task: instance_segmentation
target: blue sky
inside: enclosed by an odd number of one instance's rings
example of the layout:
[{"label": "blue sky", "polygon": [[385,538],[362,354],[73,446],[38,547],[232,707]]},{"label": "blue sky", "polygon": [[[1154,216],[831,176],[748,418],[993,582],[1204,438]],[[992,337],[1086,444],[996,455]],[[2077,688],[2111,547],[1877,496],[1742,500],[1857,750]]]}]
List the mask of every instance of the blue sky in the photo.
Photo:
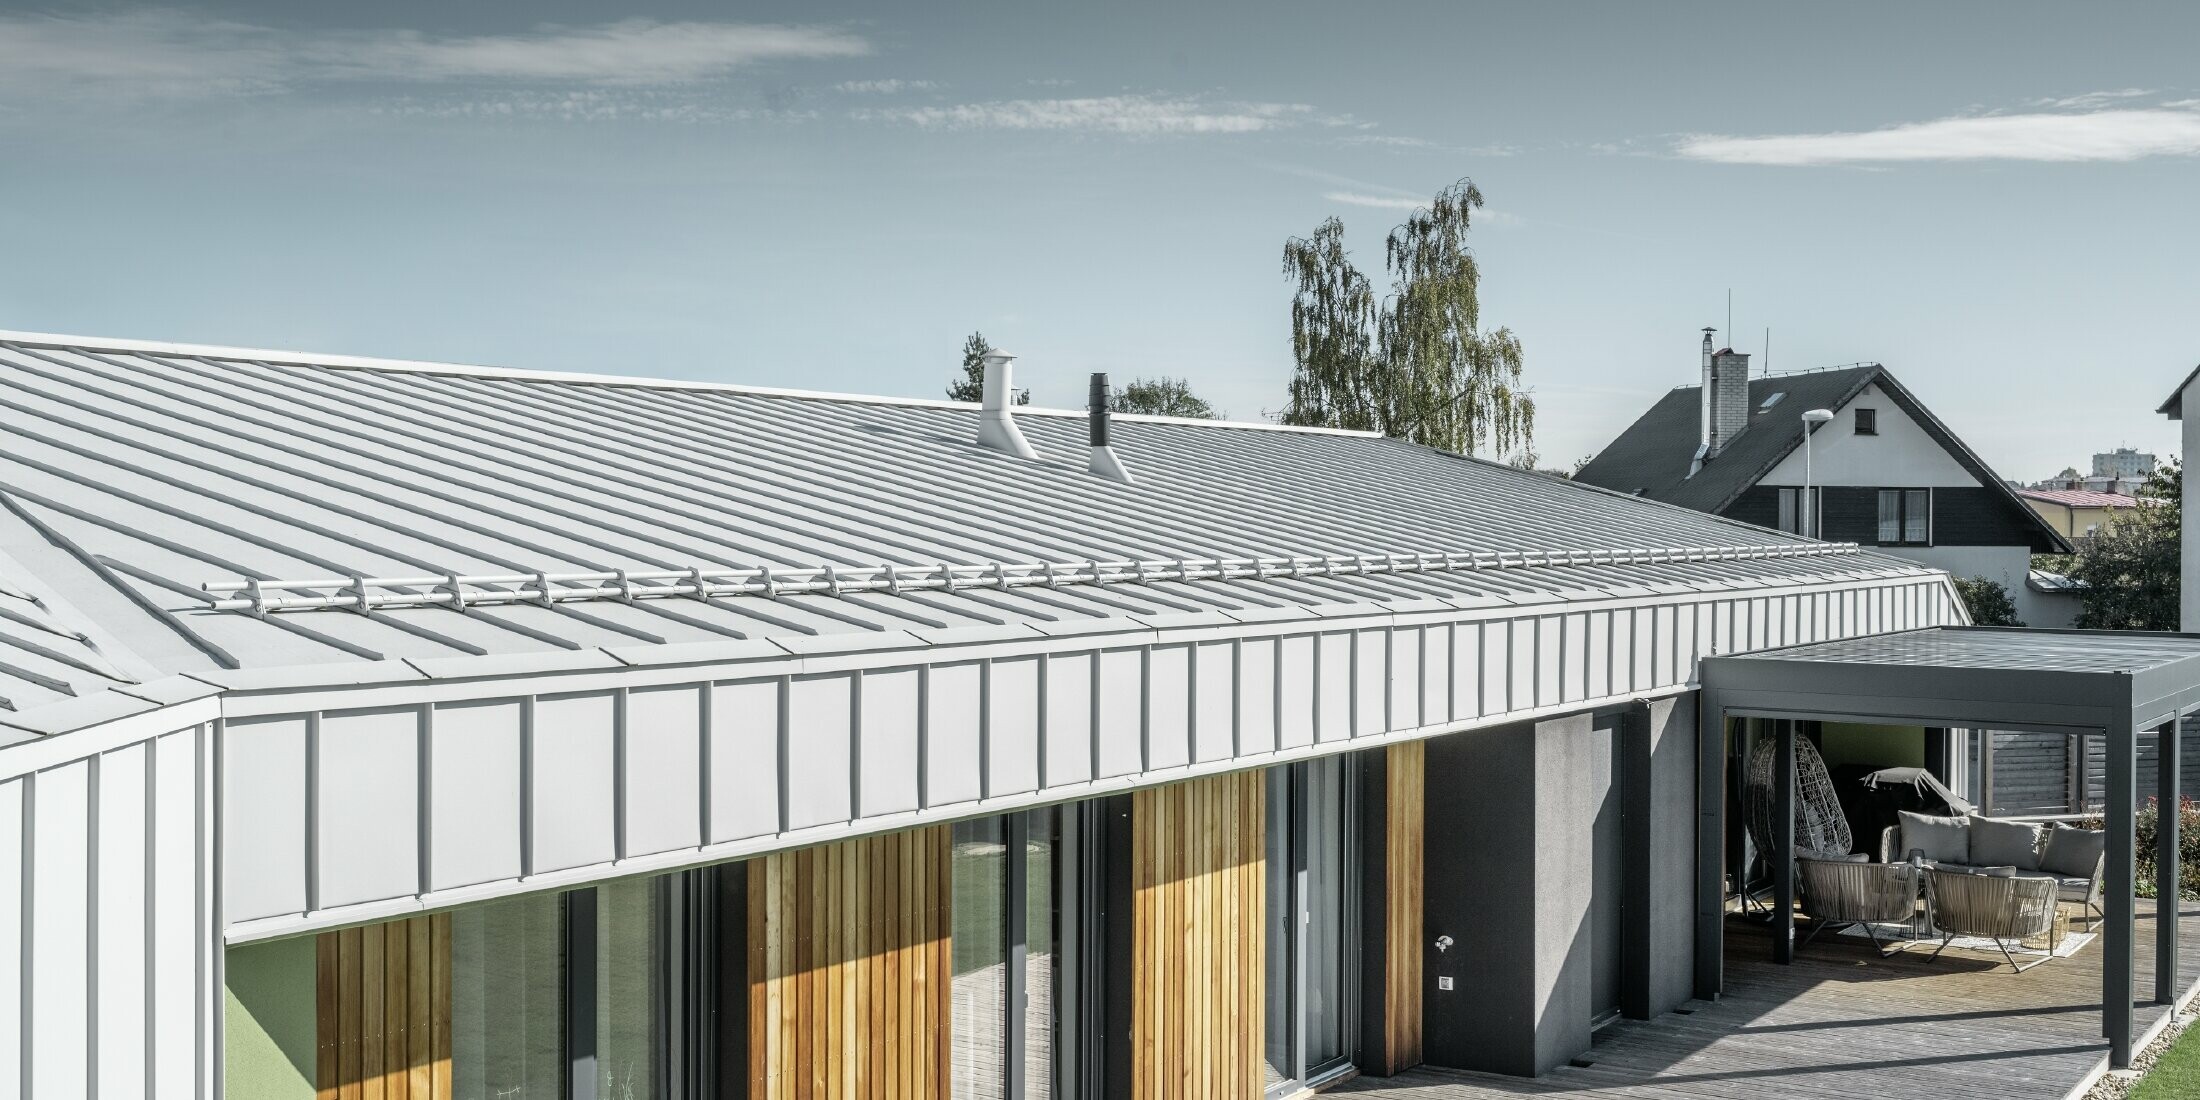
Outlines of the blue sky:
[{"label": "blue sky", "polygon": [[1079,405],[1086,372],[1179,375],[1240,419],[1279,407],[1290,370],[1282,242],[1338,214],[1365,268],[1380,268],[1382,235],[1417,200],[1470,175],[1489,198],[1477,238],[1486,324],[1516,331],[1541,408],[1537,450],[1560,466],[1601,447],[1665,388],[1694,380],[1699,327],[1733,322],[1733,343],[1784,370],[1881,360],[2007,476],[2035,479],[2121,442],[2171,452],[2175,433],[2151,409],[2200,357],[2200,76],[2191,61],[2200,12],[2188,6],[1384,4],[655,5],[389,3],[0,10],[0,327],[936,396],[972,328],[1022,356],[1021,377],[1043,404]]}]

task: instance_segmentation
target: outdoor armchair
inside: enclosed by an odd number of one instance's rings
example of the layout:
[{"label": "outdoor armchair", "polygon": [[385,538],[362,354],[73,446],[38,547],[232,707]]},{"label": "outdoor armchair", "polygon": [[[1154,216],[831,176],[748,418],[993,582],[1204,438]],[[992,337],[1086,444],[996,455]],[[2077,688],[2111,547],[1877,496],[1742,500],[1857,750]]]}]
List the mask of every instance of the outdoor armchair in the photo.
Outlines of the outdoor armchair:
[{"label": "outdoor armchair", "polygon": [[1914,918],[1920,878],[1920,869],[1907,863],[1876,863],[1822,860],[1805,857],[1798,860],[1799,884],[1804,912],[1813,919],[1813,926],[1802,942],[1805,946],[1825,928],[1860,925],[1882,957],[1892,952],[1878,940],[1875,923],[1907,923]]},{"label": "outdoor armchair", "polygon": [[2052,932],[2058,884],[2054,878],[1988,875],[1959,871],[1933,870],[1929,872],[1931,918],[1934,929],[1944,936],[1931,958],[1937,959],[1956,935],[1990,938],[2018,973],[2054,957],[2052,945],[2047,957],[2028,965],[2019,964],[2009,950],[2009,943]]}]

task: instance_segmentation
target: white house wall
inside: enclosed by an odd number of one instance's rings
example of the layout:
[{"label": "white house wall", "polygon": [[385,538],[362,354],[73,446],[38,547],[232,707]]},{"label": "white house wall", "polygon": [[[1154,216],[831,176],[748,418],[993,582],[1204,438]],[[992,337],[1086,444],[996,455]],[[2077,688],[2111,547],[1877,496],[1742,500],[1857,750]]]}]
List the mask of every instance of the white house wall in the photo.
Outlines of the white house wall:
[{"label": "white house wall", "polygon": [[[208,1096],[214,1071],[210,1050],[219,1025],[211,1006],[219,983],[212,884],[211,723],[170,731],[156,730],[83,756],[0,777],[0,852],[17,851],[20,859],[0,875],[0,1100]],[[83,742],[98,743],[96,729]]]},{"label": "white house wall", "polygon": [[[1811,484],[1822,485],[1925,487],[1976,487],[1979,479],[1962,466],[1875,383],[1835,413],[1835,418],[1811,435]],[[1777,486],[1799,486],[1804,483],[1803,452],[1798,447],[1758,483]],[[1749,430],[1757,432],[1778,423],[1800,435],[1799,409],[1784,418],[1768,414]],[[1859,407],[1876,409],[1876,435],[1856,435],[1854,414]]]},{"label": "white house wall", "polygon": [[743,856],[796,845],[1128,789],[1217,771],[1685,690],[1700,656],[1959,621],[1945,580],[1936,576],[1730,595],[1686,595],[1465,614],[1456,609],[1318,621],[1220,625],[682,668],[625,668],[467,683],[419,680],[295,694],[234,694],[223,702],[224,916],[232,942],[262,938],[485,898]]},{"label": "white house wall", "polygon": [[2021,546],[1892,546],[1879,548],[1882,553],[1915,561],[1960,578],[1984,577],[1998,582],[2009,592],[2020,620],[2032,627],[2065,628],[2073,626],[2081,606],[2072,595],[2042,593],[2027,584],[2032,557],[2028,547]]}]

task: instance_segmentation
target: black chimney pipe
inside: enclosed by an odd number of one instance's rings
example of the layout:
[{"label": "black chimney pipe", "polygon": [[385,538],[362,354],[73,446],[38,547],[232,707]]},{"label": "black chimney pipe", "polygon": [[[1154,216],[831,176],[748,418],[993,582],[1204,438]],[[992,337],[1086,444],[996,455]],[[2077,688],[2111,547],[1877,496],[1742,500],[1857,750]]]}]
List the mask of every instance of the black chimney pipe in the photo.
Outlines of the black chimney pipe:
[{"label": "black chimney pipe", "polygon": [[1109,413],[1108,406],[1109,390],[1108,375],[1103,372],[1091,373],[1088,400],[1089,446],[1102,447],[1109,445]]}]

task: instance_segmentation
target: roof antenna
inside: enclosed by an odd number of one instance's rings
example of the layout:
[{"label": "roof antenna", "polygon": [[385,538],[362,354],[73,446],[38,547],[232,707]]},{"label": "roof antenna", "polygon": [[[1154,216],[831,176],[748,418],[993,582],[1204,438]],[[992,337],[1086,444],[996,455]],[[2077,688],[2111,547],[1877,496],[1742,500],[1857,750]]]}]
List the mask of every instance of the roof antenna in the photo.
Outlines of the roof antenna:
[{"label": "roof antenna", "polygon": [[1763,349],[1763,364],[1762,369],[1763,373],[1769,376],[1770,355],[1769,351],[1770,343],[1770,331],[1769,326],[1765,329]]},{"label": "roof antenna", "polygon": [[1725,331],[1725,337],[1730,349],[1733,343],[1732,322],[1732,291],[1730,287],[1727,292],[1727,325]]}]

